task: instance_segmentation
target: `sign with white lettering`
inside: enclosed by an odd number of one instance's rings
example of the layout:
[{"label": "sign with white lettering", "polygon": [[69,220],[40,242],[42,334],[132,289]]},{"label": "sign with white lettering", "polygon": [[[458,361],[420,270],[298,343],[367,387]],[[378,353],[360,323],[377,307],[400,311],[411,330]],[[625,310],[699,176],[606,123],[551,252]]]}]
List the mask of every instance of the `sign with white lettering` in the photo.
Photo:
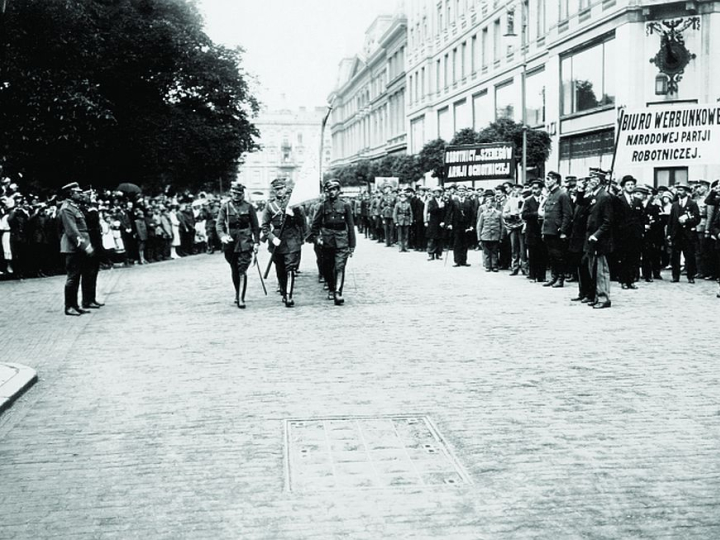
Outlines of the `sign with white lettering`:
[{"label": "sign with white lettering", "polygon": [[515,174],[515,151],[513,143],[491,143],[487,144],[446,146],[444,157],[444,170],[446,182],[453,182],[477,180],[499,180],[513,179]]},{"label": "sign with white lettering", "polygon": [[720,164],[720,105],[691,105],[679,107],[655,107],[634,111],[626,111],[621,118],[616,158],[616,167],[634,166],[645,164],[675,166],[685,166],[693,164]]}]

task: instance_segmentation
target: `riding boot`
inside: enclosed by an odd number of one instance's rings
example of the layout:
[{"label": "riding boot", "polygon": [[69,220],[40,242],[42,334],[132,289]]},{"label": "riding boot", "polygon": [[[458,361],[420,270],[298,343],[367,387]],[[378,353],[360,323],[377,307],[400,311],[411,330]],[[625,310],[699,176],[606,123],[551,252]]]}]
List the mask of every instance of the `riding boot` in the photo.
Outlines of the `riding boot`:
[{"label": "riding boot", "polygon": [[344,283],[345,275],[344,269],[340,272],[336,272],[335,280],[336,282],[336,288],[334,296],[334,301],[335,305],[340,305],[344,304],[344,299],[342,295]]},{"label": "riding boot", "polygon": [[287,279],[286,288],[287,294],[284,303],[289,308],[294,306],[293,294],[295,278],[295,270],[290,270],[287,275]]},{"label": "riding boot", "polygon": [[238,302],[238,307],[241,309],[246,309],[245,298],[247,283],[247,275],[243,274],[239,276],[239,284],[240,296]]}]

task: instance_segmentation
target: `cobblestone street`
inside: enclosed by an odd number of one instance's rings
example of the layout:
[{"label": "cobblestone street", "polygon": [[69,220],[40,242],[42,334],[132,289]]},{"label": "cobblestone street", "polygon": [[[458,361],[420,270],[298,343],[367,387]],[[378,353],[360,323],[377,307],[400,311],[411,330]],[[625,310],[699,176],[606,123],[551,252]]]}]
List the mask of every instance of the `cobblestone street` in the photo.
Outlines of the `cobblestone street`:
[{"label": "cobblestone street", "polygon": [[[403,253],[360,238],[355,255],[348,263],[344,307],[335,307],[317,282],[312,250],[306,245],[293,310],[281,305],[272,272],[264,298],[255,268],[250,271],[246,311],[234,307],[229,268],[220,254],[100,272],[100,298],[107,306],[81,318],[62,316],[63,277],[0,283],[1,359],[35,368],[39,381],[0,416],[0,539],[371,539],[604,539],[720,539],[720,371],[718,367],[716,284],[657,281],[624,291],[613,282],[611,309],[595,310],[571,301],[577,288],[551,289],[505,273],[485,273],[478,252],[470,252],[470,269],[427,260],[423,253]],[[315,484],[298,465],[301,453],[338,450],[336,442],[365,437],[377,429],[377,448],[404,448],[404,462],[379,452],[347,476],[358,482],[342,483],[337,465],[344,457],[315,460],[317,476],[328,480]],[[458,472],[454,483],[432,482],[423,470],[449,471],[454,466]],[[394,464],[397,481],[382,486],[380,467]],[[357,445],[346,443],[347,463],[358,464]],[[423,447],[446,461],[422,458]],[[324,428],[307,436],[313,424]],[[406,465],[416,476],[402,476]],[[371,468],[375,481],[362,476]]]}]

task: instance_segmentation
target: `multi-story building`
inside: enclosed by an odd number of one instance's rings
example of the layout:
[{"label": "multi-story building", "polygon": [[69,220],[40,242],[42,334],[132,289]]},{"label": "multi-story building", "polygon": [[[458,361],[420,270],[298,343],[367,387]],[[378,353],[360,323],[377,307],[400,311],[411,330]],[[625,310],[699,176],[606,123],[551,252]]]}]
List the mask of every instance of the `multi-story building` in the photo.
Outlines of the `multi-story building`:
[{"label": "multi-story building", "polygon": [[353,58],[345,58],[340,64],[337,87],[330,95],[329,99],[333,107],[330,122],[333,150],[332,165],[343,165],[362,159],[377,159],[390,154],[405,153],[407,148],[406,135],[405,78],[406,17],[399,13],[395,15],[384,15],[377,17],[366,32],[364,45],[362,53]]},{"label": "multi-story building", "polygon": [[332,144],[328,131],[322,129],[322,122],[328,111],[327,107],[319,107],[309,108],[301,107],[297,110],[282,109],[262,112],[258,117],[255,123],[260,132],[260,143],[262,150],[247,155],[246,160],[240,167],[238,178],[246,186],[251,198],[255,200],[266,199],[270,189],[270,183],[274,178],[283,177],[296,181],[305,176],[316,178],[320,183],[320,166],[321,134],[323,138],[322,151],[322,169],[326,170],[330,163],[332,148]]},{"label": "multi-story building", "polygon": [[[586,175],[589,167],[610,168],[613,159],[614,135],[620,109],[638,109],[658,106],[715,103],[720,99],[720,70],[711,68],[720,57],[720,1],[707,0],[410,0],[408,9],[407,86],[409,153],[417,153],[427,141],[440,137],[449,141],[458,130],[469,126],[478,131],[502,116],[522,121],[524,109],[526,126],[547,130],[552,139],[552,149],[547,168],[578,176]],[[720,177],[720,166],[663,167],[648,163],[628,171],[646,183],[661,185],[689,179]],[[682,45],[670,44],[662,38],[674,30],[680,30]]]}]

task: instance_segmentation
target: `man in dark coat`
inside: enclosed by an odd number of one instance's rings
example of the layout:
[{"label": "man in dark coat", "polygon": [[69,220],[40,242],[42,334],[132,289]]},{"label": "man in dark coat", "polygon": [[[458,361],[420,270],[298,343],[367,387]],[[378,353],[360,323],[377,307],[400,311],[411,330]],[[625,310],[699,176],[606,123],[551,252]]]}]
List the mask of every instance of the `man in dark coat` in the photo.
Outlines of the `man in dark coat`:
[{"label": "man in dark coat", "polygon": [[432,191],[432,197],[426,202],[424,210],[424,221],[426,229],[427,248],[428,258],[429,261],[442,259],[444,245],[446,204],[443,198],[443,188],[437,185]]},{"label": "man in dark coat", "polygon": [[621,193],[614,197],[615,248],[618,265],[618,277],[623,289],[637,289],[635,283],[639,268],[644,224],[644,209],[641,203],[633,194],[637,183],[635,177],[626,174],[620,181]]},{"label": "man in dark coat", "polygon": [[539,282],[546,282],[546,256],[545,245],[542,238],[542,226],[539,217],[539,210],[541,205],[544,201],[542,194],[544,184],[542,180],[536,179],[531,182],[532,194],[524,201],[521,216],[525,223],[525,242],[528,252],[528,274],[527,278]]},{"label": "man in dark coat", "polygon": [[664,232],[660,218],[660,207],[651,201],[652,187],[645,185],[640,185],[635,188],[634,193],[639,200],[643,208],[642,223],[643,224],[641,273],[643,278],[646,282],[650,282],[654,281],[654,276],[660,278],[661,251],[663,243],[663,236]]},{"label": "man in dark coat", "polygon": [[594,289],[594,298],[586,303],[596,309],[611,308],[610,294],[610,272],[607,257],[613,250],[612,222],[613,216],[613,205],[612,198],[605,190],[603,186],[604,175],[595,171],[590,177],[587,184],[587,191],[590,199],[585,246],[584,260],[588,267]]},{"label": "man in dark coat", "polygon": [[696,227],[701,221],[698,205],[690,196],[690,187],[684,184],[675,185],[677,192],[677,199],[672,205],[667,230],[667,238],[671,246],[672,282],[678,282],[680,277],[680,254],[684,254],[687,278],[689,283],[694,283],[696,271],[695,245],[696,239]]},{"label": "man in dark coat", "polygon": [[568,247],[568,270],[577,274],[578,286],[578,295],[571,301],[580,301],[586,303],[593,299],[595,292],[587,264],[583,264],[584,247],[586,236],[590,200],[586,195],[586,187],[587,179],[579,177],[573,190],[573,215]]},{"label": "man in dark coat", "polygon": [[559,288],[564,286],[567,245],[567,241],[572,219],[572,208],[569,196],[560,186],[561,180],[561,175],[551,170],[546,177],[547,198],[541,208],[543,214],[542,233],[548,256],[548,261],[551,271],[551,280],[543,286]]},{"label": "man in dark coat", "polygon": [[100,222],[99,212],[96,201],[96,196],[94,190],[87,190],[83,195],[81,209],[86,221],[90,242],[95,253],[93,257],[87,258],[86,262],[87,270],[82,279],[82,307],[85,309],[98,309],[105,304],[97,301],[96,297],[97,285],[97,281],[100,268],[100,261],[103,256],[102,233]]},{"label": "man in dark coat", "polygon": [[473,201],[467,197],[467,187],[461,184],[457,189],[457,196],[450,201],[447,214],[447,226],[450,232],[453,246],[454,267],[463,267],[470,266],[467,261],[467,253],[470,245],[476,245],[476,235],[474,231],[476,220]]}]

